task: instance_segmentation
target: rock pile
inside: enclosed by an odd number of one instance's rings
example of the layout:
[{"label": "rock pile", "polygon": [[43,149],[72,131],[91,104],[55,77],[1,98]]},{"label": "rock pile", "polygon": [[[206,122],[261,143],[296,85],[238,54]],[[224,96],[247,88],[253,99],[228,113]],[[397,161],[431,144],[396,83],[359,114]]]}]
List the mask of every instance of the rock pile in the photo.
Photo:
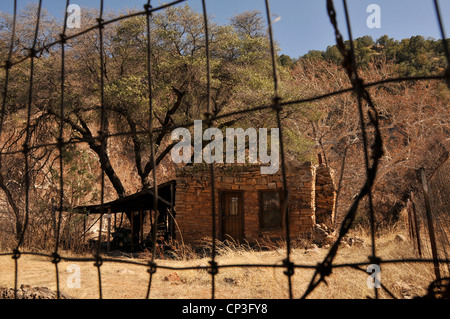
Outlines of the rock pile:
[{"label": "rock pile", "polygon": [[[57,293],[52,291],[48,288],[44,287],[31,287],[28,285],[21,285],[17,292],[17,299],[57,299]],[[0,299],[14,299],[14,288],[8,288],[0,287]],[[73,299],[73,298],[60,292],[60,299]]]},{"label": "rock pile", "polygon": [[406,237],[404,235],[398,234],[397,234],[394,240],[395,240],[396,243],[402,243],[406,241]]},{"label": "rock pile", "polygon": [[163,281],[169,282],[173,285],[178,285],[182,283],[186,283],[186,279],[181,279],[178,274],[179,273],[174,272],[170,274],[169,275],[164,277]]},{"label": "rock pile", "polygon": [[355,246],[356,247],[366,247],[366,244],[364,239],[357,236],[355,236],[345,235],[342,240],[342,244],[351,247]]},{"label": "rock pile", "polygon": [[314,228],[314,233],[313,242],[321,247],[326,245],[330,245],[334,243],[336,239],[336,233],[334,229],[328,227],[323,223],[319,224],[316,224]]}]

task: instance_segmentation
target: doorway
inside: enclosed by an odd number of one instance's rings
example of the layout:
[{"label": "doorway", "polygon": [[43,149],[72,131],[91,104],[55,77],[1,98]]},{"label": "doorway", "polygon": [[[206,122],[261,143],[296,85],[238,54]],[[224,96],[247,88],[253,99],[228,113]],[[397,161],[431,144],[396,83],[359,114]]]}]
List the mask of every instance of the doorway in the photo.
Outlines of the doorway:
[{"label": "doorway", "polygon": [[243,207],[242,192],[235,192],[227,191],[221,193],[221,240],[233,240],[238,242],[242,241],[244,232],[244,222]]}]

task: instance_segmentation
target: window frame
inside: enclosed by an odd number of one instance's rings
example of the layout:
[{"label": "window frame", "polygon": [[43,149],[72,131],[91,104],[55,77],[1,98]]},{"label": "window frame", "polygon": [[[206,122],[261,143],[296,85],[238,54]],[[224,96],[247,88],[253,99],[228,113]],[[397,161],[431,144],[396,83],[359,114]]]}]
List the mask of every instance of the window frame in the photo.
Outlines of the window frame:
[{"label": "window frame", "polygon": [[[264,190],[259,190],[259,227],[261,231],[277,230],[281,230],[283,225],[283,216],[282,212],[284,199],[283,200],[283,195],[284,193],[282,189],[268,189]],[[265,227],[263,223],[263,194],[268,193],[275,193],[278,192],[280,201],[280,216],[279,225],[275,226],[267,226]]]}]

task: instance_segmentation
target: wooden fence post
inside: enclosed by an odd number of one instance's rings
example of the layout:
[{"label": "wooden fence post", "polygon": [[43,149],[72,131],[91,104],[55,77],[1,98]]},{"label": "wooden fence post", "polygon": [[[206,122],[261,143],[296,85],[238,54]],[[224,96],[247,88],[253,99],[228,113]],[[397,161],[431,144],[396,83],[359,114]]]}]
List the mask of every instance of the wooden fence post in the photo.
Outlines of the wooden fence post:
[{"label": "wooden fence post", "polygon": [[432,214],[431,205],[429,197],[429,190],[428,183],[426,179],[425,172],[424,168],[421,168],[420,171],[424,197],[425,202],[426,214],[428,226],[430,240],[432,253],[433,257],[435,276],[436,274],[436,279],[440,280],[440,272],[438,259],[436,242],[433,222],[432,218]]},{"label": "wooden fence post", "polygon": [[411,201],[412,215],[414,228],[417,242],[417,245],[419,256],[422,257],[421,243],[420,236],[420,231],[417,216],[414,200],[414,194],[415,193],[411,192]]},{"label": "wooden fence post", "polygon": [[414,232],[413,227],[412,217],[411,200],[409,199],[408,198],[406,206],[407,216],[408,231],[409,239],[415,244]]}]

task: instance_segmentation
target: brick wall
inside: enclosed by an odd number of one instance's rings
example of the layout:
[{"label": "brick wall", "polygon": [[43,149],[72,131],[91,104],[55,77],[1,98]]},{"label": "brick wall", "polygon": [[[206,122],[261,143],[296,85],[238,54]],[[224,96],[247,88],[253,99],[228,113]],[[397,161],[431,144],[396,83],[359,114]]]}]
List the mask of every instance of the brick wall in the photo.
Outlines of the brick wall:
[{"label": "brick wall", "polygon": [[[223,165],[215,168],[215,180],[216,194],[215,198],[216,210],[216,237],[221,239],[220,208],[220,194],[224,191],[242,191],[244,222],[244,239],[252,243],[261,238],[284,238],[284,233],[282,228],[270,230],[261,230],[260,225],[260,191],[269,190],[283,189],[281,170],[276,174],[261,175],[259,165]],[[211,180],[209,168],[201,165],[195,165],[182,168],[177,170],[176,202],[175,206],[177,222],[185,243],[193,243],[203,238],[212,236],[211,191]],[[296,166],[290,165],[286,171],[289,194],[289,202],[288,206],[289,212],[290,233],[292,238],[311,236],[315,222],[315,201],[319,202],[321,208],[325,206],[321,196],[316,196],[315,188],[316,180],[316,167],[308,163]],[[319,186],[321,190],[328,189],[322,183],[322,175],[320,175]],[[176,237],[180,239],[180,233]]]}]

